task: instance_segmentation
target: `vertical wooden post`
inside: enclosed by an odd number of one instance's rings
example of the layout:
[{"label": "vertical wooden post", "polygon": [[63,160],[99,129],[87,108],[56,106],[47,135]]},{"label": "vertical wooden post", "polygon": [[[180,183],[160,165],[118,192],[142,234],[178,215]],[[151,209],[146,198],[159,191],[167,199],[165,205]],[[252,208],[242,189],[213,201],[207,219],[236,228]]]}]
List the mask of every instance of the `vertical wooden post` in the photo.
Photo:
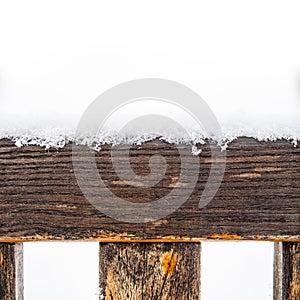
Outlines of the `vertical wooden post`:
[{"label": "vertical wooden post", "polygon": [[274,269],[273,282],[273,299],[276,300],[283,300],[282,293],[282,286],[283,272],[282,247],[282,243],[275,243],[274,246],[274,266],[273,271]]},{"label": "vertical wooden post", "polygon": [[18,243],[19,244],[11,243],[0,243],[0,300],[23,300],[23,245]]},{"label": "vertical wooden post", "polygon": [[300,300],[300,243],[294,242],[283,242],[275,244],[274,267],[274,300]]},{"label": "vertical wooden post", "polygon": [[100,299],[111,300],[139,300],[143,299],[162,300],[190,300],[200,300],[200,265],[201,243],[100,243],[100,266],[99,270],[100,274]]}]

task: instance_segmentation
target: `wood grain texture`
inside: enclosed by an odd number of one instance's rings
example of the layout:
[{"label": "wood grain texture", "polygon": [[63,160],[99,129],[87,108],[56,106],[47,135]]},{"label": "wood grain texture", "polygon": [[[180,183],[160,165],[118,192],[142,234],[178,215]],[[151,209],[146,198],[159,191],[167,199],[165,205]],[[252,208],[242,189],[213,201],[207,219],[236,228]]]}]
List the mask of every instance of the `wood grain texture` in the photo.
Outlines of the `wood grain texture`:
[{"label": "wood grain texture", "polygon": [[276,300],[283,300],[282,286],[283,278],[283,266],[282,247],[282,242],[278,242],[274,243],[274,263],[273,270],[274,274],[273,279],[273,299]]},{"label": "wood grain texture", "polygon": [[144,299],[159,300],[200,300],[200,257],[201,243],[100,243],[100,299],[111,300],[140,300]]},{"label": "wood grain texture", "polygon": [[23,249],[22,244],[18,244],[0,243],[0,300],[23,300],[23,255],[22,253]]},{"label": "wood grain texture", "polygon": [[300,300],[300,243],[290,242],[282,242],[284,243],[279,243],[275,246],[275,250],[274,289],[274,300]]},{"label": "wood grain texture", "polygon": [[[74,174],[72,162],[72,148],[70,143],[63,148],[46,150],[36,146],[17,147],[7,140],[0,140],[0,241],[67,240],[88,240],[111,241],[133,240],[140,241],[199,241],[203,239],[243,239],[289,241],[300,241],[300,149],[283,140],[275,142],[259,142],[253,139],[240,138],[230,144],[227,150],[227,159],[224,179],[213,200],[203,209],[198,208],[199,199],[207,181],[212,161],[210,145],[199,145],[202,150],[199,159],[201,164],[197,183],[189,199],[177,210],[170,215],[160,220],[142,224],[125,223],[109,218],[92,206],[79,188]],[[155,200],[169,193],[177,182],[180,171],[180,157],[175,146],[157,140],[138,146],[132,146],[130,160],[133,170],[138,174],[147,174],[149,170],[149,158],[156,153],[164,156],[168,164],[164,178],[154,187],[138,189],[121,181],[115,172],[111,160],[111,146],[106,144],[96,156],[99,173],[109,189],[117,196],[133,202],[147,202]],[[122,162],[122,146],[118,159]],[[189,147],[184,145],[177,145],[177,147]]]}]

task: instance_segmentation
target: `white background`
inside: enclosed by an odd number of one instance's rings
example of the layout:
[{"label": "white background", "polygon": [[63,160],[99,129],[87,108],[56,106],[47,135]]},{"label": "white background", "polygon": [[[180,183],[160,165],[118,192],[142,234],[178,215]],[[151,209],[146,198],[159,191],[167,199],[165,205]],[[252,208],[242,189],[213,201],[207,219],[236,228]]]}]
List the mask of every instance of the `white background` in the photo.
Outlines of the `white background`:
[{"label": "white background", "polygon": [[28,114],[37,116],[46,114],[54,119],[67,114],[81,114],[88,104],[102,92],[111,87],[122,82],[137,78],[152,77],[171,79],[185,84],[200,94],[209,104],[217,115],[221,117],[227,114],[236,118],[240,115],[255,121],[260,114],[279,119],[291,117],[300,107],[300,55],[298,1],[187,1],[114,1],[1,1],[0,12],[0,100],[2,112]]},{"label": "white background", "polygon": [[[67,243],[42,242],[38,243],[26,243],[24,248],[25,254],[25,300],[98,300],[98,243],[91,242],[87,243]],[[201,291],[203,300],[214,300],[218,299],[233,300],[272,300],[273,252],[273,243],[255,242],[206,242],[202,246]]]},{"label": "white background", "polygon": [[[287,127],[292,132],[299,119],[300,103],[300,49],[299,34],[300,22],[298,1],[152,1],[0,1],[0,113],[2,124],[14,127],[26,126],[39,120],[39,124],[50,126],[62,126],[76,121],[89,103],[105,90],[121,82],[137,78],[152,77],[171,79],[185,84],[200,94],[209,104],[219,118],[229,119],[233,126],[241,122],[247,126],[268,126],[272,123]],[[25,268],[26,300],[47,299],[95,299],[97,245],[82,246],[47,244],[25,245]],[[243,292],[247,283],[250,299],[271,299],[271,244],[239,244],[204,246],[203,299],[247,299]],[[222,268],[216,270],[216,256],[221,260]],[[58,258],[59,253],[66,256]]]}]

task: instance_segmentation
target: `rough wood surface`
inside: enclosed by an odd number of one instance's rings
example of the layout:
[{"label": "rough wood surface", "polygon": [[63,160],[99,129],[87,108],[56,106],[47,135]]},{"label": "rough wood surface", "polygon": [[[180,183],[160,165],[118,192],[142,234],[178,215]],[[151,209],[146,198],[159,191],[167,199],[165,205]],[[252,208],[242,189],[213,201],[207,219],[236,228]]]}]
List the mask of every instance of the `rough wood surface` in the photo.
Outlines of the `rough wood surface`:
[{"label": "rough wood surface", "polygon": [[282,242],[278,242],[274,243],[274,265],[273,270],[274,274],[273,279],[273,299],[276,300],[283,300],[282,288],[283,272],[283,266],[282,247]]},{"label": "rough wood surface", "polygon": [[300,243],[286,242],[282,242],[284,243],[279,243],[275,246],[275,250],[274,289],[274,300],[300,300]]},{"label": "rough wood surface", "polygon": [[0,243],[0,300],[23,300],[23,267],[22,244],[18,244]]},{"label": "rough wood surface", "polygon": [[[227,151],[227,161],[224,179],[214,199],[203,209],[198,209],[198,203],[209,174],[211,163],[211,153],[208,145],[200,146],[202,151],[199,157],[201,163],[198,181],[192,195],[177,211],[158,221],[142,224],[122,223],[106,216],[91,205],[84,196],[77,184],[72,165],[72,148],[70,144],[61,149],[46,150],[36,146],[17,147],[7,140],[0,141],[0,241],[51,240],[83,240],[116,241],[127,240],[170,241],[174,240],[197,241],[204,239],[251,239],[300,241],[300,147],[295,147],[287,141],[267,142],[259,142],[253,139],[240,138],[230,144]],[[180,171],[180,159],[176,147],[160,141],[155,141],[131,148],[131,166],[139,174],[146,174],[149,170],[149,158],[154,154],[162,154],[169,164],[164,179],[154,187],[141,189],[125,184],[118,178],[112,166],[110,153],[111,145],[104,146],[100,152],[95,155],[100,174],[111,191],[120,197],[129,198],[133,202],[151,201],[169,193],[176,182]],[[124,159],[120,153],[120,160]]]},{"label": "rough wood surface", "polygon": [[282,243],[283,265],[283,299],[294,300],[300,299],[300,243]]},{"label": "rough wood surface", "polygon": [[140,300],[144,299],[159,300],[200,300],[200,257],[201,243],[100,243],[100,298],[107,300]]}]

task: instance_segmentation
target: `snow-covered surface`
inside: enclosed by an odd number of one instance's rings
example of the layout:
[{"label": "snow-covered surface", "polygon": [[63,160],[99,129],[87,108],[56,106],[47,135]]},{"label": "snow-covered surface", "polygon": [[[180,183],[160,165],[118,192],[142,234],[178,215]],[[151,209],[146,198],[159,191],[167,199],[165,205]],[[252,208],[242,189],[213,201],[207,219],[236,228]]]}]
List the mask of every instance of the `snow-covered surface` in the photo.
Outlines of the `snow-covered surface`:
[{"label": "snow-covered surface", "polygon": [[[45,117],[38,116],[33,118],[8,114],[0,119],[0,139],[6,138],[14,141],[15,145],[19,147],[26,145],[38,145],[47,148],[53,147],[58,148],[64,147],[67,143],[72,142],[89,145],[96,149],[100,149],[102,144],[108,143],[115,145],[124,143],[133,144],[139,144],[157,138],[172,143],[182,143],[195,145],[210,137],[202,128],[188,125],[185,129],[187,133],[183,134],[172,130],[172,128],[159,128],[155,130],[155,123],[152,128],[130,128],[125,131],[119,132],[119,126],[115,123],[110,127],[106,127],[95,136],[80,137],[76,136],[76,127],[78,123],[79,117],[71,116],[62,116],[54,118]],[[224,116],[219,119],[222,132],[222,140],[218,142],[223,146],[228,144],[232,141],[239,137],[249,137],[258,139],[260,141],[275,141],[279,139],[284,139],[288,140],[296,146],[300,138],[300,114],[292,113],[288,116],[260,114],[254,116],[234,115],[230,117]],[[158,106],[152,110],[160,111]],[[128,119],[128,115],[124,119]]]},{"label": "snow-covered surface", "polygon": [[[271,1],[252,1],[248,4],[238,1],[199,2],[195,1],[185,4],[176,1],[152,2],[149,6],[136,1],[112,3],[103,1],[89,1],[88,5],[83,1],[52,1],[50,5],[31,0],[26,2],[18,1],[17,10],[15,3],[2,2],[0,9],[0,31],[1,35],[0,62],[0,138],[8,137],[14,140],[18,146],[28,143],[58,147],[73,139],[77,121],[87,106],[101,93],[119,83],[138,78],[166,78],[182,83],[195,91],[208,103],[220,122],[226,140],[230,141],[238,136],[249,136],[264,140],[283,138],[296,141],[300,138],[300,75],[299,2],[290,0],[288,4]],[[115,136],[111,133],[114,142],[124,141],[124,137]],[[101,140],[108,140],[106,132]]]},{"label": "snow-covered surface", "polygon": [[[286,138],[295,141],[299,140],[300,85],[299,80],[300,74],[299,1],[281,1],[265,0],[241,1],[237,0],[221,1],[197,1],[155,0],[148,2],[137,0],[121,1],[88,1],[54,0],[49,2],[34,0],[0,1],[0,137],[10,137],[19,146],[30,142],[44,146],[60,147],[73,138],[77,123],[85,108],[102,92],[122,82],[139,78],[164,78],[180,82],[197,92],[209,105],[217,117],[223,129],[224,137],[230,141],[238,136],[249,136],[264,139]],[[26,299],[50,299],[72,299],[74,287],[78,287],[78,281],[58,265],[49,263],[48,267],[39,268],[37,264],[50,258],[52,251],[41,252],[44,245],[35,244],[36,252],[29,245],[25,247],[25,271]],[[252,299],[267,300],[266,287],[271,293],[270,278],[261,278],[262,285],[255,285],[261,269],[253,269],[234,281],[236,290],[244,282],[250,282],[257,292]],[[214,294],[207,294],[208,282],[203,282],[204,299],[240,299],[246,297],[244,293],[234,297],[227,293],[225,298],[222,290],[210,289]],[[52,282],[51,287],[55,286],[56,276],[68,289],[52,295],[48,283]],[[89,263],[88,272],[83,264],[77,268],[85,275],[90,271],[93,275],[95,266]],[[256,255],[270,249],[269,245],[262,244]],[[93,295],[84,294],[80,299],[96,299]],[[87,277],[79,284],[88,285],[92,277]],[[34,281],[45,279],[41,289]],[[85,262],[86,255],[82,255],[78,262]],[[226,273],[224,281],[234,275]],[[226,249],[220,244],[216,244],[219,250]],[[58,245],[54,244],[52,250],[59,250]],[[120,142],[120,137],[109,136]],[[236,260],[242,257],[235,253]]]}]

